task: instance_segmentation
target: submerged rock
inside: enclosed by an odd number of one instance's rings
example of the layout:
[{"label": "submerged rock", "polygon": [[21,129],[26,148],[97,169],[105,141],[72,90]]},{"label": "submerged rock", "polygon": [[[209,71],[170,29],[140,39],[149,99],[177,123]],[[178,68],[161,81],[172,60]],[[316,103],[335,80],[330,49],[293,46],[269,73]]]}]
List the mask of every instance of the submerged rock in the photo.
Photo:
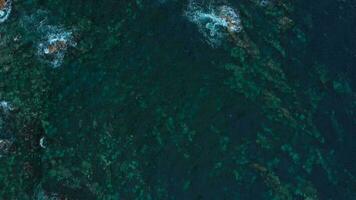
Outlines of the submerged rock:
[{"label": "submerged rock", "polygon": [[67,49],[70,47],[75,47],[76,45],[76,41],[75,43],[71,32],[55,26],[47,26],[47,33],[43,39],[44,41],[40,42],[38,46],[38,54],[41,58],[43,61],[48,62],[55,68],[60,66],[63,62],[64,57]]},{"label": "submerged rock", "polygon": [[12,0],[0,0],[0,23],[1,23],[5,22],[8,18],[11,12],[12,6]]},{"label": "submerged rock", "polygon": [[41,62],[51,65],[54,69],[62,65],[65,55],[68,49],[77,45],[74,39],[73,33],[73,29],[64,27],[57,23],[50,20],[50,12],[43,10],[38,10],[30,15],[26,15],[20,19],[20,24],[28,33],[33,38],[32,41],[35,45],[37,56]]},{"label": "submerged rock", "polygon": [[199,31],[203,34],[207,41],[212,47],[216,47],[221,45],[223,40],[225,40],[230,37],[235,40],[237,36],[235,35],[242,31],[242,26],[240,17],[238,12],[234,9],[226,5],[211,7],[205,9],[203,6],[199,5],[193,1],[191,1],[185,14],[191,22],[195,23],[198,27]]}]

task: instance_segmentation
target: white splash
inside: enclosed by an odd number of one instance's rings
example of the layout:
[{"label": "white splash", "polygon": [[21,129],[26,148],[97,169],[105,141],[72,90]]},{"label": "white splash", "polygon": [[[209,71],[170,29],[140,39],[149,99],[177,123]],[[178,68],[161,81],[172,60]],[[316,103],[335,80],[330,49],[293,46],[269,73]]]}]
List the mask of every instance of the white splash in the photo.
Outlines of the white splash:
[{"label": "white splash", "polygon": [[69,31],[59,27],[55,26],[44,26],[46,30],[45,29],[45,34],[41,41],[40,41],[38,45],[37,52],[41,59],[42,60],[51,64],[53,68],[56,68],[60,66],[63,62],[66,52],[69,47],[74,47],[76,46],[76,42],[74,40],[72,31]]},{"label": "white splash", "polygon": [[5,113],[9,113],[8,112],[13,110],[13,107],[6,101],[0,101],[0,105],[1,111],[2,109]]},{"label": "white splash", "polygon": [[222,6],[212,7],[205,9],[197,4],[193,1],[190,1],[187,11],[186,10],[185,15],[189,20],[197,25],[199,30],[204,36],[209,44],[213,47],[220,46],[225,39],[230,36],[235,37],[236,34],[242,31],[242,26],[241,22],[240,17],[237,11],[230,7],[225,5]]},{"label": "white splash", "polygon": [[12,8],[12,0],[0,0],[0,23],[1,23],[5,22],[8,18],[11,12]]},{"label": "white splash", "polygon": [[46,148],[45,141],[45,137],[41,137],[39,143],[40,147],[44,149]]},{"label": "white splash", "polygon": [[49,18],[50,12],[43,10],[38,10],[30,15],[25,16],[20,19],[19,24],[27,30],[27,38],[32,38],[32,39],[36,46],[35,47],[37,50],[37,55],[40,61],[49,65],[56,68],[62,65],[66,54],[69,48],[74,47],[77,45],[74,39],[74,34],[75,30],[71,29],[65,28],[59,25],[52,25],[53,23]]}]

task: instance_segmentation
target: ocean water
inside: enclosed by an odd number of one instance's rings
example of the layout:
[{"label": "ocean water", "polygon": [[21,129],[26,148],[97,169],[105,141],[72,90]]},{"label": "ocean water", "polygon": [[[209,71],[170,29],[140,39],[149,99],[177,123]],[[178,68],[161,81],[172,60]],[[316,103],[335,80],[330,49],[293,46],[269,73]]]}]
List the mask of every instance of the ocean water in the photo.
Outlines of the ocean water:
[{"label": "ocean water", "polygon": [[325,200],[356,199],[356,160],[355,156],[356,104],[355,88],[356,82],[356,3],[351,0],[298,1],[276,0],[231,1],[227,0],[145,0],[128,1],[106,0],[101,1],[83,0],[72,1],[66,0],[9,0],[0,2],[0,43],[0,199],[33,199],[37,200],[62,199],[144,199],[179,199],[205,200],[236,199]]}]

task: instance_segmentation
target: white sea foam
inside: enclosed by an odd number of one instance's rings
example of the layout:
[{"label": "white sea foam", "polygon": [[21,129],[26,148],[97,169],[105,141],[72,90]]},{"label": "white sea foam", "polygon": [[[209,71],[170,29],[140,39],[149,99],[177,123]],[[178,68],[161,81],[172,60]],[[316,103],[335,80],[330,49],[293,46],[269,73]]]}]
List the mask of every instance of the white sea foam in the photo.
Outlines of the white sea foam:
[{"label": "white sea foam", "polygon": [[9,123],[11,123],[10,117],[10,113],[13,109],[12,105],[10,105],[10,103],[6,101],[0,101],[0,157],[1,157],[7,153],[10,148],[12,144],[14,139],[12,133],[11,134],[11,129],[9,125]]},{"label": "white sea foam", "polygon": [[195,1],[191,0],[189,4],[185,15],[190,21],[198,26],[198,30],[203,34],[206,40],[212,47],[216,47],[220,46],[225,39],[233,34],[237,34],[242,31],[242,27],[241,22],[239,15],[237,11],[230,7],[225,5],[221,6],[210,6],[207,8],[202,7],[204,6],[198,5]]},{"label": "white sea foam", "polygon": [[76,43],[73,38],[73,34],[72,31],[66,30],[57,26],[44,26],[42,31],[46,33],[39,43],[37,49],[37,53],[41,59],[42,61],[50,63],[52,67],[56,68],[60,66],[63,62],[66,52],[69,47],[75,47]]},{"label": "white sea foam", "polygon": [[46,144],[45,137],[41,137],[39,143],[40,147],[44,149],[46,149],[46,145],[45,142]]},{"label": "white sea foam", "polygon": [[11,104],[6,101],[0,101],[0,108],[3,112],[8,113],[8,112],[13,110],[13,107],[10,105]]},{"label": "white sea foam", "polygon": [[1,23],[5,22],[8,18],[11,12],[12,8],[12,0],[5,0],[5,4],[3,8],[1,9],[0,10],[0,23]]},{"label": "white sea foam", "polygon": [[54,68],[60,67],[63,63],[66,54],[69,48],[77,46],[73,35],[75,31],[72,29],[65,28],[60,25],[51,25],[54,24],[49,18],[50,14],[47,10],[37,10],[36,12],[25,16],[21,19],[19,23],[28,31],[27,38],[32,38],[32,40],[36,45],[37,55],[40,61],[48,64]]}]

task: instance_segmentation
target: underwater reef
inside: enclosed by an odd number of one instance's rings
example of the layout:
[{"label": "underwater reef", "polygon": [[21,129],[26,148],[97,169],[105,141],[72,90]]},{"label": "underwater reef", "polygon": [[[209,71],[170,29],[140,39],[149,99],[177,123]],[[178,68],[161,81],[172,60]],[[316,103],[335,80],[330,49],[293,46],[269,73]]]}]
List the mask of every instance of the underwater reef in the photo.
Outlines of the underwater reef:
[{"label": "underwater reef", "polygon": [[72,200],[109,199],[176,200],[185,199],[218,200],[223,199],[260,200],[351,200],[356,198],[356,145],[355,141],[356,119],[356,67],[356,7],[352,0],[297,1],[293,0],[192,0],[104,1],[80,0],[0,0],[0,199],[42,200],[65,199]]}]

